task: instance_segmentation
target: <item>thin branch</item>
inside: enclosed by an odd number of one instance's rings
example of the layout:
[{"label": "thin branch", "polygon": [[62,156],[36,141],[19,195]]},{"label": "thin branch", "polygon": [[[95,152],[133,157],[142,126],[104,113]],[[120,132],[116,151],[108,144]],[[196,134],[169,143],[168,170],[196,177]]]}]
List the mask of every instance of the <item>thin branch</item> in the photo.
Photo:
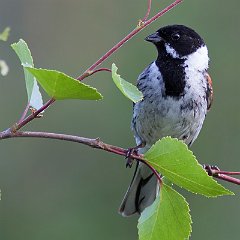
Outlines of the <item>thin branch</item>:
[{"label": "thin branch", "polygon": [[29,101],[26,106],[18,122],[19,123],[21,123],[24,119],[26,116],[30,106],[30,101]]},{"label": "thin branch", "polygon": [[151,6],[152,2],[151,4],[152,0],[148,0],[148,8],[146,14],[142,20],[144,22],[147,20],[151,11]]},{"label": "thin branch", "polygon": [[231,177],[224,174],[217,174],[215,175],[214,173],[213,177],[223,180],[229,182],[239,185],[240,185],[240,180],[236,178]]},{"label": "thin branch", "polygon": [[143,163],[148,166],[148,167],[154,174],[157,178],[159,183],[159,184],[161,188],[163,183],[160,175],[146,160],[143,159],[143,160],[138,159],[138,161],[142,162]]},{"label": "thin branch", "polygon": [[101,68],[97,69],[89,73],[90,75],[88,76],[90,76],[98,72],[104,71],[111,72],[112,72],[111,69],[105,68]]},{"label": "thin branch", "polygon": [[240,185],[240,181],[239,179],[228,176],[229,175],[239,175],[239,172],[235,172],[221,171],[218,167],[209,165],[206,165],[204,168],[210,177],[211,176],[212,176],[219,179],[230,182],[235,184]]},{"label": "thin branch", "polygon": [[126,151],[122,148],[103,143],[99,138],[93,139],[87,138],[71,135],[61,134],[57,133],[41,132],[32,132],[28,131],[20,132],[22,131],[12,132],[8,130],[7,130],[5,131],[0,133],[0,139],[14,138],[19,137],[24,137],[43,138],[54,139],[67,141],[79,143],[95,148],[101,149],[107,151],[108,151],[121,155],[125,155]]},{"label": "thin branch", "polygon": [[[140,24],[139,24],[137,28],[135,29],[130,33],[111,49],[98,60],[89,68],[81,75],[77,78],[77,79],[81,81],[87,77],[97,72],[102,71],[108,71],[110,72],[112,70],[105,68],[100,68],[96,70],[94,69],[98,66],[104,61],[108,58],[116,51],[125,43],[144,28],[167,12],[169,11],[177,5],[181,3],[184,0],[175,0],[175,1],[163,10],[158,13],[153,17],[147,21]],[[38,110],[27,117],[26,116],[29,106],[27,107],[26,108],[17,124],[16,124],[12,127],[12,131],[16,131],[20,129],[38,116],[39,112],[40,113],[54,103],[56,101],[53,99],[51,99],[46,103]],[[149,15],[151,8],[151,0],[148,0],[148,9],[144,19]]]},{"label": "thin branch", "polygon": [[[109,152],[117,154],[117,155],[126,156],[126,155],[128,151],[129,150],[115,146],[102,142],[99,138],[95,139],[86,138],[72,135],[60,134],[56,133],[40,132],[31,132],[27,131],[21,132],[20,131],[16,132],[15,133],[8,130],[4,131],[5,132],[0,133],[0,139],[6,139],[8,138],[23,137],[44,138],[61,140],[79,143],[89,146],[93,148],[100,149]],[[130,157],[139,161],[140,161],[148,166],[156,176],[160,184],[161,185],[162,185],[162,181],[160,176],[158,172],[148,163],[146,161],[141,154],[131,153]]]},{"label": "thin branch", "polygon": [[217,170],[212,170],[212,172],[214,175],[217,174],[232,175],[240,175],[240,172],[225,171]]},{"label": "thin branch", "polygon": [[213,166],[214,167],[209,166],[206,166],[205,169],[209,175],[222,180],[230,182],[235,184],[240,185],[240,180],[236,178],[229,176],[227,175],[240,175],[240,172],[221,171],[221,170]]},{"label": "thin branch", "polygon": [[20,122],[12,127],[13,132],[15,132],[20,129],[31,121],[39,115],[42,111],[46,110],[49,106],[55,102],[55,99],[51,98],[50,100],[46,102],[43,106],[30,115]]},{"label": "thin branch", "polygon": [[[126,149],[112,145],[102,142],[99,138],[93,139],[87,138],[71,135],[43,132],[31,132],[27,131],[21,132],[20,131],[16,132],[12,132],[11,129],[7,129],[7,130],[0,133],[0,140],[9,138],[22,137],[44,138],[52,139],[61,140],[79,143],[89,146],[93,148],[99,149],[119,155],[124,156],[128,153],[128,149]],[[141,154],[137,154],[135,152],[131,153],[130,157],[139,161],[147,165],[156,176],[157,177],[160,184],[161,186],[162,182],[162,181],[160,176],[158,172],[145,160],[143,155]],[[212,176],[219,179],[230,182],[235,184],[240,185],[240,180],[226,175],[224,174],[217,174],[213,172],[218,170],[212,170]]]},{"label": "thin branch", "polygon": [[137,28],[136,28],[125,37],[118,43],[105,54],[101,57],[91,66],[81,75],[78,77],[76,78],[80,81],[89,76],[89,72],[90,73],[98,66],[104,61],[108,58],[124,44],[139,32],[163,15],[172,9],[183,1],[184,0],[175,0],[174,2],[161,11],[156,14],[156,15],[145,22],[141,22],[141,24],[138,24]]}]

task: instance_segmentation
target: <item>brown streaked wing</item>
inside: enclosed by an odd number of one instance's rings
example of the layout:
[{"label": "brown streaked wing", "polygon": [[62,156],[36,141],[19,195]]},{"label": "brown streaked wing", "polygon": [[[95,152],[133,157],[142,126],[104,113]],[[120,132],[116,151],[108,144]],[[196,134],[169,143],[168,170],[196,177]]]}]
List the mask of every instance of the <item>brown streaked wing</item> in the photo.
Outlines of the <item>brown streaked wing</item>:
[{"label": "brown streaked wing", "polygon": [[206,98],[207,100],[207,110],[210,110],[213,100],[213,91],[212,84],[212,80],[209,74],[208,73],[206,74],[207,86]]}]

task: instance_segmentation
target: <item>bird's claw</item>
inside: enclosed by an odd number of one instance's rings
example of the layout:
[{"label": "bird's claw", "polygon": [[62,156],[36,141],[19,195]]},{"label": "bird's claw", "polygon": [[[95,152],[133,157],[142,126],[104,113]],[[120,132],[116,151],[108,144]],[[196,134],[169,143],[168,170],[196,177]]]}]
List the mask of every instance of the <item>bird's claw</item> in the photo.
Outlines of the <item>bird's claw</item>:
[{"label": "bird's claw", "polygon": [[127,167],[131,168],[133,164],[134,160],[135,159],[131,157],[133,153],[134,154],[138,154],[138,149],[141,148],[145,147],[146,145],[145,141],[144,143],[143,141],[142,143],[134,147],[130,148],[128,148],[128,150],[126,152],[126,156],[125,158],[127,159],[126,164],[126,168],[129,168]]},{"label": "bird's claw", "polygon": [[135,147],[131,148],[129,148],[126,153],[126,157],[125,158],[127,159],[126,164],[126,168],[129,168],[127,167],[131,168],[133,164],[134,160],[135,159],[130,156],[133,154],[137,154],[137,148]]}]

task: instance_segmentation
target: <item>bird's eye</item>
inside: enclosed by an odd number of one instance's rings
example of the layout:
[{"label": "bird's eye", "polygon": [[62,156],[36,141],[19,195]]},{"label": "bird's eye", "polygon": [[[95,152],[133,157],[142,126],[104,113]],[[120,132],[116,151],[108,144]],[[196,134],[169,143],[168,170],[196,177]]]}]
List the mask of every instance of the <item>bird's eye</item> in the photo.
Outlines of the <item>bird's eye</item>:
[{"label": "bird's eye", "polygon": [[172,40],[176,41],[180,39],[180,34],[178,33],[173,33],[171,36]]}]

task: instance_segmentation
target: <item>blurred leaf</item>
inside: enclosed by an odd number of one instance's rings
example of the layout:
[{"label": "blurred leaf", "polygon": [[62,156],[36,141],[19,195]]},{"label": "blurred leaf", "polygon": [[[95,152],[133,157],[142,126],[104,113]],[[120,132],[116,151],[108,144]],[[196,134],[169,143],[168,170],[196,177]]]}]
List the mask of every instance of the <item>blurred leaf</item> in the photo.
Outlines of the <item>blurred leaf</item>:
[{"label": "blurred leaf", "polygon": [[[25,41],[21,39],[17,42],[19,43],[14,43],[11,45],[14,50],[18,56],[23,66],[29,66],[34,67],[33,61],[30,50],[29,49]],[[24,73],[25,77],[26,85],[28,96],[28,101],[30,101],[32,93],[34,83],[34,79],[33,75],[24,69]]]},{"label": "blurred leaf", "polygon": [[184,197],[167,185],[163,184],[160,190],[160,193],[157,197],[153,204],[145,209],[142,213],[140,217],[138,222],[139,240],[184,240],[189,238],[191,231],[191,217],[189,213],[190,212],[188,204],[184,198]]},{"label": "blurred leaf", "polygon": [[62,100],[63,99],[72,99],[93,100],[97,100],[102,99],[102,95],[94,88],[87,85],[61,72],[53,70],[41,69],[34,68],[28,67],[24,67],[30,72],[34,75],[39,83],[51,98]]},{"label": "blurred leaf", "polygon": [[128,82],[121,78],[119,74],[117,74],[117,69],[118,69],[114,63],[112,65],[112,77],[114,82],[120,91],[128,98],[135,103],[140,101],[143,99],[143,95],[137,88],[137,87]]},{"label": "blurred leaf", "polygon": [[6,27],[2,33],[0,33],[0,40],[5,41],[7,41],[10,33],[10,27]]},{"label": "blurred leaf", "polygon": [[[38,109],[43,105],[43,102],[41,94],[37,85],[36,78],[35,80],[34,76],[25,69],[24,70],[24,71],[26,86],[28,98],[28,101],[33,108]],[[33,61],[30,50],[29,49],[26,42],[24,40],[20,39],[18,43],[15,43],[11,45],[14,50],[18,56],[21,62],[24,67],[27,66],[34,67]]]},{"label": "blurred leaf", "polygon": [[216,182],[213,178],[209,176],[203,168],[197,161],[193,154],[182,141],[168,137],[167,137],[160,140],[153,145],[147,152],[144,156],[147,161],[158,171],[169,179],[171,182],[192,192],[204,195],[210,197],[214,197],[222,195],[233,195],[233,193],[222,186]]},{"label": "blurred leaf", "polygon": [[0,72],[2,76],[6,76],[7,75],[9,71],[9,67],[8,66],[4,60],[0,60]]}]

